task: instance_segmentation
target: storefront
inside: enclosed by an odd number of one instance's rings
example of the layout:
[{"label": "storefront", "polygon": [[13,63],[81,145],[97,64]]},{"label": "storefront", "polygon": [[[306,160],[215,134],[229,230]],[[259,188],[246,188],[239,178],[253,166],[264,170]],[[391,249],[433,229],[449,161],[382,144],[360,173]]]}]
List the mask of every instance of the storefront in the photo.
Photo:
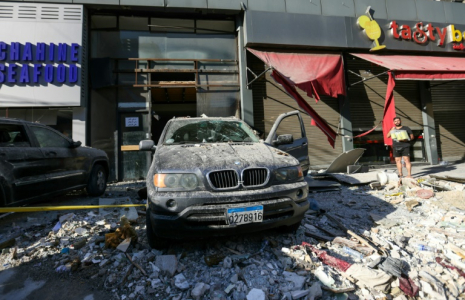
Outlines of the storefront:
[{"label": "storefront", "polygon": [[[310,166],[326,165],[343,151],[355,148],[366,148],[365,154],[359,161],[370,164],[393,164],[392,149],[386,145],[385,132],[383,135],[383,118],[386,125],[386,99],[390,72],[394,80],[392,115],[401,117],[403,124],[410,127],[414,134],[411,149],[412,161],[436,164],[442,160],[453,161],[465,159],[465,137],[462,129],[465,122],[460,116],[464,111],[462,97],[465,84],[463,76],[465,70],[463,45],[465,25],[463,19],[458,18],[457,11],[464,11],[464,7],[457,4],[420,1],[380,1],[354,1],[355,5],[332,4],[325,7],[324,1],[320,4],[325,15],[293,13],[253,11],[246,11],[246,43],[248,47],[270,53],[315,53],[331,55],[339,54],[344,60],[345,78],[347,93],[344,99],[322,97],[322,101],[315,103],[315,99],[301,95],[338,135],[334,149],[329,145],[323,132],[308,122]],[[253,55],[248,55],[251,78],[265,70],[270,70],[260,79],[255,79],[252,84],[255,124],[266,133],[268,120],[288,107],[298,107],[296,101],[268,75],[275,67],[264,62]],[[398,75],[406,66],[385,64],[382,59],[396,54],[404,59],[425,57],[417,61],[418,69],[412,69],[411,73],[424,75],[408,78]],[[450,58],[430,69],[429,62],[437,59]],[[376,59],[367,59],[358,54],[370,53]],[[418,16],[410,21],[411,16]]]},{"label": "storefront", "polygon": [[[305,120],[311,168],[319,168],[329,165],[340,153],[356,148],[368,149],[360,161],[371,164],[392,163],[392,154],[384,139],[382,122],[385,117],[386,95],[390,83],[389,70],[394,77],[395,83],[392,95],[395,100],[395,113],[414,131],[415,139],[412,145],[412,161],[435,164],[442,160],[465,160],[464,112],[465,81],[460,78],[434,76],[404,80],[395,75],[403,66],[394,67],[364,59],[360,55],[369,53],[380,57],[395,55],[410,57],[447,57],[454,58],[434,74],[445,73],[453,69],[461,75],[464,57],[465,5],[421,0],[351,0],[347,1],[235,0],[222,1],[218,0],[157,0],[149,4],[144,0],[134,0],[124,4],[122,0],[97,1],[89,0],[84,5],[1,2],[0,7],[2,34],[0,41],[0,116],[16,117],[50,125],[87,145],[105,150],[111,161],[110,180],[128,180],[144,178],[151,159],[150,154],[139,152],[137,144],[142,139],[152,138],[157,141],[167,120],[181,116],[238,116],[266,136],[278,114],[299,108]],[[316,96],[297,87],[298,98],[306,102],[304,106],[270,75],[275,69],[246,49],[272,53],[339,56],[343,66],[343,77],[339,81],[345,88],[335,94],[321,93]],[[289,122],[284,129],[298,137],[300,129]],[[309,84],[324,82],[324,75],[316,81],[309,80]]]}]

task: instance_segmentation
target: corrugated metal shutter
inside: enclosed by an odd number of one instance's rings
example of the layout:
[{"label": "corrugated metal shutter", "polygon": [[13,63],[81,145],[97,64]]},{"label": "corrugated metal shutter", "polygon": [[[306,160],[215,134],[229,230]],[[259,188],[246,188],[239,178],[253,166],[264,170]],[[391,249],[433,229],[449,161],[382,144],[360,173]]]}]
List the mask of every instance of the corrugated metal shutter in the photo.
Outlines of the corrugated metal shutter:
[{"label": "corrugated metal shutter", "polygon": [[[370,129],[379,124],[383,117],[385,98],[387,85],[388,75],[385,74],[350,87],[349,94],[351,113],[353,131],[365,131]],[[396,115],[402,118],[402,124],[409,127],[414,130],[422,130],[423,126],[420,97],[418,89],[418,85],[416,81],[397,80],[394,92],[394,96],[396,108]],[[366,61],[350,56],[347,60],[347,69],[366,78],[386,71],[386,69]],[[349,71],[349,80],[350,84],[363,80]],[[381,125],[377,130],[382,131]]]},{"label": "corrugated metal shutter", "polygon": [[450,82],[452,83],[442,84],[435,82],[431,82],[431,92],[433,104],[433,112],[435,121],[437,145],[438,145],[438,154],[441,159],[449,161],[460,160],[465,159],[465,81]]},{"label": "corrugated metal shutter", "polygon": [[[299,108],[295,100],[286,94],[283,88],[277,84],[271,77],[268,71],[266,75],[252,84],[254,107],[254,122],[257,129],[265,132],[266,137],[278,116],[283,113],[294,110],[301,111],[304,121],[307,136],[309,144],[309,155],[311,168],[316,168],[328,165],[342,152],[342,146],[341,137],[337,137],[336,144],[334,149],[330,146],[326,136],[315,126],[310,125],[311,119],[304,111]],[[298,90],[301,95],[332,128],[336,131],[338,130],[339,115],[338,100],[330,97],[324,97],[316,104],[314,99],[309,97],[303,92]],[[249,66],[253,71],[257,75],[265,70],[264,63],[253,55],[249,54]],[[298,132],[298,128],[289,128],[290,133]]]}]

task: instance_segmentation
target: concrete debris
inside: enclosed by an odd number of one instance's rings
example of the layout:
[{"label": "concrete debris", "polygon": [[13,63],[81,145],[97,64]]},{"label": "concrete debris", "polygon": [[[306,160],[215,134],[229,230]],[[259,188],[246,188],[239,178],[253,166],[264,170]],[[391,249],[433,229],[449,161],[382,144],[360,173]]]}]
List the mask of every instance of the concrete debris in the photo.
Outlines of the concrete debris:
[{"label": "concrete debris", "polygon": [[126,239],[117,246],[116,249],[122,251],[122,252],[126,252],[129,247],[131,242],[131,238],[128,238]]},{"label": "concrete debris", "polygon": [[181,290],[185,290],[189,288],[189,283],[185,277],[181,272],[180,274],[179,274],[175,276],[174,277],[175,282],[175,286]]},{"label": "concrete debris", "polygon": [[253,288],[247,295],[247,300],[265,300],[266,298],[265,292],[263,290],[255,288]]},{"label": "concrete debris", "polygon": [[177,259],[175,255],[159,255],[158,257],[157,255],[155,262],[155,266],[159,268],[162,271],[168,273],[170,277],[173,277],[175,273],[178,268],[178,264]]},{"label": "concrete debris", "polygon": [[[21,227],[12,224],[0,233],[0,271],[25,265],[43,274],[49,272],[58,278],[87,278],[96,288],[105,290],[114,299],[210,299],[223,300],[362,299],[461,299],[465,289],[465,197],[459,183],[435,179],[425,176],[388,187],[380,184],[349,186],[341,184],[336,191],[312,193],[310,197],[318,203],[319,211],[306,213],[299,229],[291,234],[275,230],[254,235],[234,236],[201,240],[188,240],[174,244],[162,251],[151,249],[148,244],[143,213],[132,221],[122,215],[121,210],[79,211],[64,215],[57,213],[47,223],[38,215],[28,216],[37,220],[28,222],[26,214]],[[129,199],[134,203],[146,203],[135,196]],[[302,246],[302,242],[308,242],[317,252]],[[122,194],[116,194],[112,197],[129,198]]]},{"label": "concrete debris", "polygon": [[200,282],[196,284],[191,293],[191,296],[195,299],[200,299],[210,287],[209,285],[202,282]]}]

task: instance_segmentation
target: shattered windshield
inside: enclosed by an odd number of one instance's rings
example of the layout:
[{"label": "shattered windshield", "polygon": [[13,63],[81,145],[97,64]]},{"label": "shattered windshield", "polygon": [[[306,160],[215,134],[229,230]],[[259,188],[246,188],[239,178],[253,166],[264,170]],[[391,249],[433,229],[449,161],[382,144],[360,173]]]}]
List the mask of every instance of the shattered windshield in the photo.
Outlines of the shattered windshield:
[{"label": "shattered windshield", "polygon": [[205,143],[238,142],[259,142],[259,138],[255,135],[250,127],[242,121],[234,120],[220,120],[186,119],[181,120],[177,120],[171,123],[164,137],[163,142],[165,144]]}]

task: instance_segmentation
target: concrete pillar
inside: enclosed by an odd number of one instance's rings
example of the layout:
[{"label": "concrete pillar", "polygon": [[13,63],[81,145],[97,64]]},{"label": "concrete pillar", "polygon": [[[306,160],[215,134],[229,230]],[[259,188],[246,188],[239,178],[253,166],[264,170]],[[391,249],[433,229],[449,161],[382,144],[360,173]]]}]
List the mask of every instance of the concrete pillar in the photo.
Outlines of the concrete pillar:
[{"label": "concrete pillar", "polygon": [[83,145],[87,145],[86,134],[86,125],[87,111],[85,107],[74,107],[73,110],[72,131],[72,137],[74,141],[81,141]]},{"label": "concrete pillar", "polygon": [[245,44],[245,39],[244,37],[246,28],[242,25],[245,23],[243,18],[240,15],[237,19],[238,28],[237,26],[238,36],[238,53],[239,75],[240,88],[241,108],[241,117],[245,122],[251,126],[254,126],[253,101],[252,90],[247,88],[247,64]]},{"label": "concrete pillar", "polygon": [[430,83],[426,81],[418,81],[419,88],[420,92],[420,96],[422,113],[423,123],[423,128],[425,148],[427,159],[430,164],[434,165],[438,164],[438,153],[436,135],[433,108],[431,93],[430,88]]},{"label": "concrete pillar", "polygon": [[341,136],[342,142],[343,152],[348,151],[354,149],[353,144],[353,138],[352,125],[350,111],[350,102],[348,96],[344,97],[345,96],[339,96],[338,99],[339,103],[340,119],[340,131],[343,136]]}]

